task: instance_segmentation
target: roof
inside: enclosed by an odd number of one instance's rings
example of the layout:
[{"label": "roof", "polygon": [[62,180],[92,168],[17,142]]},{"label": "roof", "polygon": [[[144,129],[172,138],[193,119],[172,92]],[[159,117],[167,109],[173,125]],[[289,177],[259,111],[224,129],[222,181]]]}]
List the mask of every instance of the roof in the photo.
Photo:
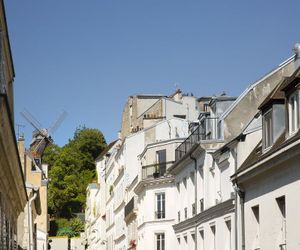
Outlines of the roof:
[{"label": "roof", "polygon": [[[286,128],[284,130],[271,147],[271,148],[264,152],[262,145],[262,138],[259,142],[233,176],[234,177],[245,170],[249,168],[255,164],[272,155],[272,154],[285,147],[297,140],[300,139],[300,130],[294,135],[290,137],[286,137]],[[263,109],[267,107],[272,101],[277,100],[285,100],[285,91],[294,87],[298,84],[300,79],[299,76],[300,70],[300,66],[293,74],[293,75],[284,79],[268,96],[259,107],[259,109]]]},{"label": "roof", "polygon": [[286,131],[283,132],[267,152],[263,152],[262,145],[262,140],[260,140],[260,141],[240,167],[233,176],[235,176],[238,174],[251,167],[255,164],[270,156],[279,150],[283,148],[300,139],[300,129],[296,134],[286,139],[285,135]]},{"label": "roof", "polygon": [[291,88],[296,86],[299,82],[298,83],[300,72],[300,67],[298,67],[295,71],[291,77],[286,78],[284,82],[281,85],[281,89],[282,91],[286,91]]},{"label": "roof", "polygon": [[157,99],[162,97],[166,97],[165,95],[161,94],[136,94],[138,95],[131,96],[129,97],[134,97],[134,96],[138,98],[145,99]]},{"label": "roof", "polygon": [[266,79],[274,74],[283,68],[288,64],[295,60],[295,55],[293,55],[283,62],[278,66],[270,72],[265,75],[258,80],[253,83],[246,89],[244,91],[233,103],[222,115],[221,119],[222,119],[231,113],[234,109],[245,96],[250,92],[258,85]]},{"label": "roof", "polygon": [[95,160],[97,160],[95,161],[99,160],[107,154],[109,150],[113,147],[118,140],[116,140],[114,141],[109,144],[108,145],[99,155]]},{"label": "roof", "polygon": [[269,106],[270,104],[276,100],[284,100],[285,98],[285,94],[282,90],[281,92],[281,87],[283,82],[285,82],[285,80],[283,80],[282,83],[281,83],[277,85],[275,89],[271,92],[261,104],[258,108],[259,109],[263,109]]}]

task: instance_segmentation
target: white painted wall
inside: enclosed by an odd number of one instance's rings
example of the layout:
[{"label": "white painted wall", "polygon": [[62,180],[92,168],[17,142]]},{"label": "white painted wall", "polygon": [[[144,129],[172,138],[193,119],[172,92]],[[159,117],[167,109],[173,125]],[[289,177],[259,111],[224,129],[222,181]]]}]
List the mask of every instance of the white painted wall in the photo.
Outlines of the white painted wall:
[{"label": "white painted wall", "polygon": [[[253,249],[254,244],[262,249],[279,249],[279,245],[282,241],[281,226],[282,228],[282,218],[276,199],[282,196],[285,196],[286,206],[286,235],[287,249],[298,249],[300,245],[300,240],[298,232],[300,221],[299,211],[300,203],[299,193],[300,187],[299,157],[291,159],[280,165],[273,171],[257,177],[250,183],[246,186],[245,207],[245,220],[246,250]],[[258,226],[254,217],[252,207],[258,205],[259,207],[260,222]]]}]

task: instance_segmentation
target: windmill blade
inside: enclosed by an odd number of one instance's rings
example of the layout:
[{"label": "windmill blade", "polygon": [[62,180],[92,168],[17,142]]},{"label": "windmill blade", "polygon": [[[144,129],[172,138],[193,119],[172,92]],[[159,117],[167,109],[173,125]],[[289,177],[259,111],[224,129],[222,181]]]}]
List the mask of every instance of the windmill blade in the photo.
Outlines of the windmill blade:
[{"label": "windmill blade", "polygon": [[52,141],[51,137],[49,138],[50,137],[45,137],[43,138],[39,141],[37,145],[35,145],[35,149],[34,150],[36,151],[38,155],[42,156],[44,152],[46,147],[48,146],[46,145],[53,143],[53,139]]},{"label": "windmill blade", "polygon": [[20,112],[23,117],[36,129],[41,132],[42,130],[41,131],[42,126],[41,125],[34,117],[30,112],[25,109],[21,112]]},{"label": "windmill blade", "polygon": [[62,112],[56,120],[49,128],[48,130],[49,134],[53,134],[61,124],[63,122],[67,115],[67,112],[66,111],[62,111]]}]

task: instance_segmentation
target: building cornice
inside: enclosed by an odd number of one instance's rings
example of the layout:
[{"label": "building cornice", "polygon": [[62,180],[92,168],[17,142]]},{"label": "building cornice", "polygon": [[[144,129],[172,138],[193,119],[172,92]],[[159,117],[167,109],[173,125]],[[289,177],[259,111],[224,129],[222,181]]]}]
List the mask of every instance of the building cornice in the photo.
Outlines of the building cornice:
[{"label": "building cornice", "polygon": [[164,176],[154,179],[146,179],[139,182],[135,188],[134,191],[137,195],[141,193],[145,188],[147,188],[159,185],[163,185],[167,184],[174,183],[175,178],[172,176]]},{"label": "building cornice", "polygon": [[184,231],[188,229],[194,228],[205,222],[215,219],[218,217],[223,216],[229,213],[234,212],[234,199],[230,199],[226,201],[225,201],[207,209],[191,218],[174,225],[173,226],[174,230],[176,234]]},{"label": "building cornice", "polygon": [[153,220],[144,222],[137,227],[138,231],[139,230],[148,225],[149,224],[154,225],[158,224],[161,225],[174,223],[175,219],[156,219],[158,220]]},{"label": "building cornice", "polygon": [[279,149],[273,153],[257,162],[251,166],[240,172],[238,172],[234,175],[231,178],[233,182],[243,182],[248,180],[270,169],[275,167],[288,160],[300,154],[300,140],[297,140]]},{"label": "building cornice", "polygon": [[120,204],[115,208],[114,209],[114,213],[118,212],[119,211],[124,208],[125,204],[125,202],[123,199],[121,203],[120,201]]}]

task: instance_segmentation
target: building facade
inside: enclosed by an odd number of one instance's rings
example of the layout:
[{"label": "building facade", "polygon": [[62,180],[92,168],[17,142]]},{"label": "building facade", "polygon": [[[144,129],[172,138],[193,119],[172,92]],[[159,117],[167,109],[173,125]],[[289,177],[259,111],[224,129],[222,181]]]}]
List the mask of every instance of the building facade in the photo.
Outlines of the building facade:
[{"label": "building facade", "polygon": [[296,228],[299,223],[300,218],[296,212],[300,204],[299,195],[300,172],[298,167],[300,158],[299,145],[299,94],[298,86],[300,81],[299,74],[299,44],[295,48],[296,55],[293,61],[294,65],[296,71],[290,76],[285,78],[278,86],[265,100],[259,107],[262,118],[261,123],[262,131],[260,139],[255,146],[245,161],[240,166],[232,179],[239,191],[239,214],[240,222],[238,225],[238,232],[243,249],[278,249],[282,250],[299,248],[299,239]]},{"label": "building facade", "polygon": [[4,250],[17,249],[17,237],[18,232],[17,225],[18,216],[20,215],[24,208],[28,199],[26,191],[24,178],[18,151],[14,129],[14,105],[13,94],[14,70],[11,51],[8,34],[7,26],[3,1],[1,0],[0,3],[0,124],[0,206],[0,245]]},{"label": "building facade", "polygon": [[252,84],[237,98],[224,95],[196,98],[177,91],[169,97],[156,95],[130,96],[124,108],[119,144],[113,150],[110,146],[99,158],[97,164],[98,182],[101,186],[98,199],[102,211],[96,223],[96,230],[100,229],[101,247],[92,249],[146,249],[157,250],[174,249],[187,250],[194,249],[199,250],[298,249],[299,243],[296,229],[300,219],[296,211],[300,203],[299,196],[299,172],[297,168],[299,159],[300,96],[299,91],[300,75],[299,71],[300,45],[295,50],[296,54],[257,81]]}]

